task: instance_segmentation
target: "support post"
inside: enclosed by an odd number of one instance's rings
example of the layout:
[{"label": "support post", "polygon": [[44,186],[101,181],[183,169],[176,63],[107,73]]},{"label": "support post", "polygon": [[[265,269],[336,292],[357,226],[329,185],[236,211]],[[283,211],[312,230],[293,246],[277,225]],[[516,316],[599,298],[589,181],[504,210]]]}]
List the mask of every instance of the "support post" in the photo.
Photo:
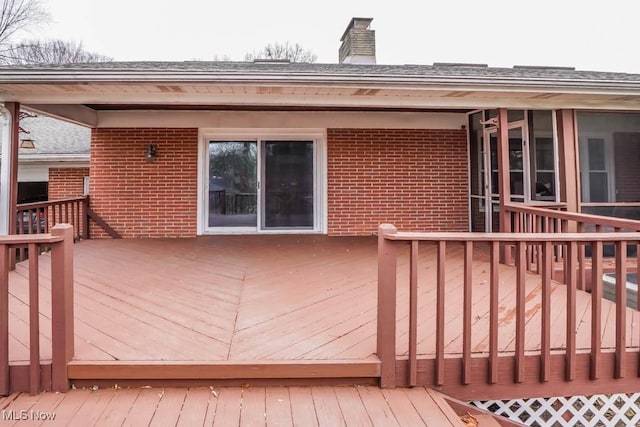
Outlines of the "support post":
[{"label": "support post", "polygon": [[[508,115],[505,107],[498,110],[498,148],[497,152],[498,158],[498,170],[499,204],[500,232],[507,233],[511,232],[511,222],[509,213],[506,211],[505,204],[511,200],[510,188],[509,142]],[[502,244],[502,249],[501,260],[508,264],[512,263],[511,245]]]},{"label": "support post", "polygon": [[63,392],[69,389],[67,370],[67,364],[72,360],[74,353],[74,321],[73,298],[73,227],[68,224],[57,224],[52,229],[51,234],[57,236],[63,236],[63,241],[52,246],[51,256],[52,328],[52,383],[53,391]]},{"label": "support post", "polygon": [[[578,149],[577,136],[573,110],[560,110],[556,113],[557,123],[559,163],[558,175],[560,178],[559,182],[560,200],[566,203],[567,212],[579,212],[579,196],[580,192],[578,156],[577,157]],[[576,232],[576,225],[570,222],[567,232]]]},{"label": "support post", "polygon": [[396,384],[395,362],[396,336],[396,285],[397,251],[394,242],[387,240],[385,236],[397,233],[396,227],[390,224],[381,224],[378,229],[378,296],[377,337],[377,354],[381,362],[380,385],[384,388],[394,388]]},{"label": "support post", "polygon": [[0,396],[5,396],[9,394],[10,387],[9,378],[9,296],[9,245],[0,245]]}]

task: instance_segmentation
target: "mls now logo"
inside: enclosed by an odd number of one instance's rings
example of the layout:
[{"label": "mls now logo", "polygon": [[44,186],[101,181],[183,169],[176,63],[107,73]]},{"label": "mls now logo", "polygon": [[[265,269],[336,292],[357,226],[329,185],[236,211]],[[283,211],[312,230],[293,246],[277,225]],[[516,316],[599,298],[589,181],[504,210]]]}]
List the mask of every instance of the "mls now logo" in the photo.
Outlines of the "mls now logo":
[{"label": "mls now logo", "polygon": [[54,413],[37,411],[33,410],[30,411],[26,410],[3,410],[0,418],[4,421],[23,421],[27,420],[38,421],[50,421],[55,420],[56,414]]}]

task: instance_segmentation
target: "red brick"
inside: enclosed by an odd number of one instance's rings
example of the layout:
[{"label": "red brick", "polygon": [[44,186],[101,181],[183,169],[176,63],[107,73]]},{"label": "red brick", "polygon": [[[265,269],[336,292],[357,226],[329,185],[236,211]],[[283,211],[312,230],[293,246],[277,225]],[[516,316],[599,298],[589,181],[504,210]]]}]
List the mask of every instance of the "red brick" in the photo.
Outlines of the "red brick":
[{"label": "red brick", "polygon": [[[161,129],[139,128],[132,129],[100,128],[92,131],[90,174],[90,191],[92,207],[104,220],[125,238],[156,237],[191,237],[196,235],[197,195],[197,163],[198,129]],[[158,146],[158,154],[155,162],[145,162],[145,150],[150,143]],[[100,228],[92,225],[92,237],[107,236]]]},{"label": "red brick", "polygon": [[468,187],[466,134],[464,130],[376,129],[329,129],[327,133],[328,155],[328,223],[329,235],[368,235],[375,232],[379,223],[392,223],[402,230],[439,231],[466,231],[468,227]]}]

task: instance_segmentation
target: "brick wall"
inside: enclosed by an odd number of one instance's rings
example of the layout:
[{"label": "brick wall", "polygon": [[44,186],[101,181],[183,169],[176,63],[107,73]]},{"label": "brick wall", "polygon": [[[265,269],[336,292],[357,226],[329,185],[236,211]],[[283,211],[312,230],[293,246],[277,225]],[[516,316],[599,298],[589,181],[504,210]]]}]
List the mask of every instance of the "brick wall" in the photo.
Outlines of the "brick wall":
[{"label": "brick wall", "polygon": [[468,231],[468,185],[466,132],[462,130],[402,130],[380,129],[329,129],[327,133],[328,139],[328,221],[329,235],[366,235],[376,231],[379,223],[392,223],[402,230],[439,231]]},{"label": "brick wall", "polygon": [[[105,221],[125,238],[150,237],[190,237],[196,235],[197,185],[197,163],[198,129],[165,129],[135,128],[131,129],[101,128],[92,131],[90,174],[90,191],[92,207]],[[146,148],[150,143],[159,147],[156,162],[147,162],[144,157]],[[107,236],[104,232],[92,224],[92,237]]]},{"label": "brick wall", "polygon": [[84,184],[84,177],[89,176],[89,168],[49,168],[48,195],[48,200],[57,200],[61,199],[79,197],[83,196]]}]

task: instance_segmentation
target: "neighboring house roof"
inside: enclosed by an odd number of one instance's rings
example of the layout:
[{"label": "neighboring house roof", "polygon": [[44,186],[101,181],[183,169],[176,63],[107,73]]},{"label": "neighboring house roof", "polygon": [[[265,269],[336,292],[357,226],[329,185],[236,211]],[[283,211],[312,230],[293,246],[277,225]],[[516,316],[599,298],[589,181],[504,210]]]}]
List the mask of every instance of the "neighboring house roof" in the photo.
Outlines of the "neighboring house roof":
[{"label": "neighboring house roof", "polygon": [[34,156],[55,154],[58,155],[64,154],[69,155],[88,155],[90,151],[90,146],[91,130],[88,128],[56,119],[44,116],[36,116],[32,117],[24,117],[20,122],[21,128],[27,132],[21,133],[19,137],[21,140],[27,138],[34,141],[35,149],[27,149],[21,148],[18,154]]},{"label": "neighboring house roof", "polygon": [[22,130],[19,134],[19,140],[31,139],[35,148],[19,148],[19,163],[24,164],[41,164],[66,163],[75,165],[89,163],[91,132],[89,128],[49,117],[35,115],[31,117],[25,116],[20,121],[20,126]]}]

